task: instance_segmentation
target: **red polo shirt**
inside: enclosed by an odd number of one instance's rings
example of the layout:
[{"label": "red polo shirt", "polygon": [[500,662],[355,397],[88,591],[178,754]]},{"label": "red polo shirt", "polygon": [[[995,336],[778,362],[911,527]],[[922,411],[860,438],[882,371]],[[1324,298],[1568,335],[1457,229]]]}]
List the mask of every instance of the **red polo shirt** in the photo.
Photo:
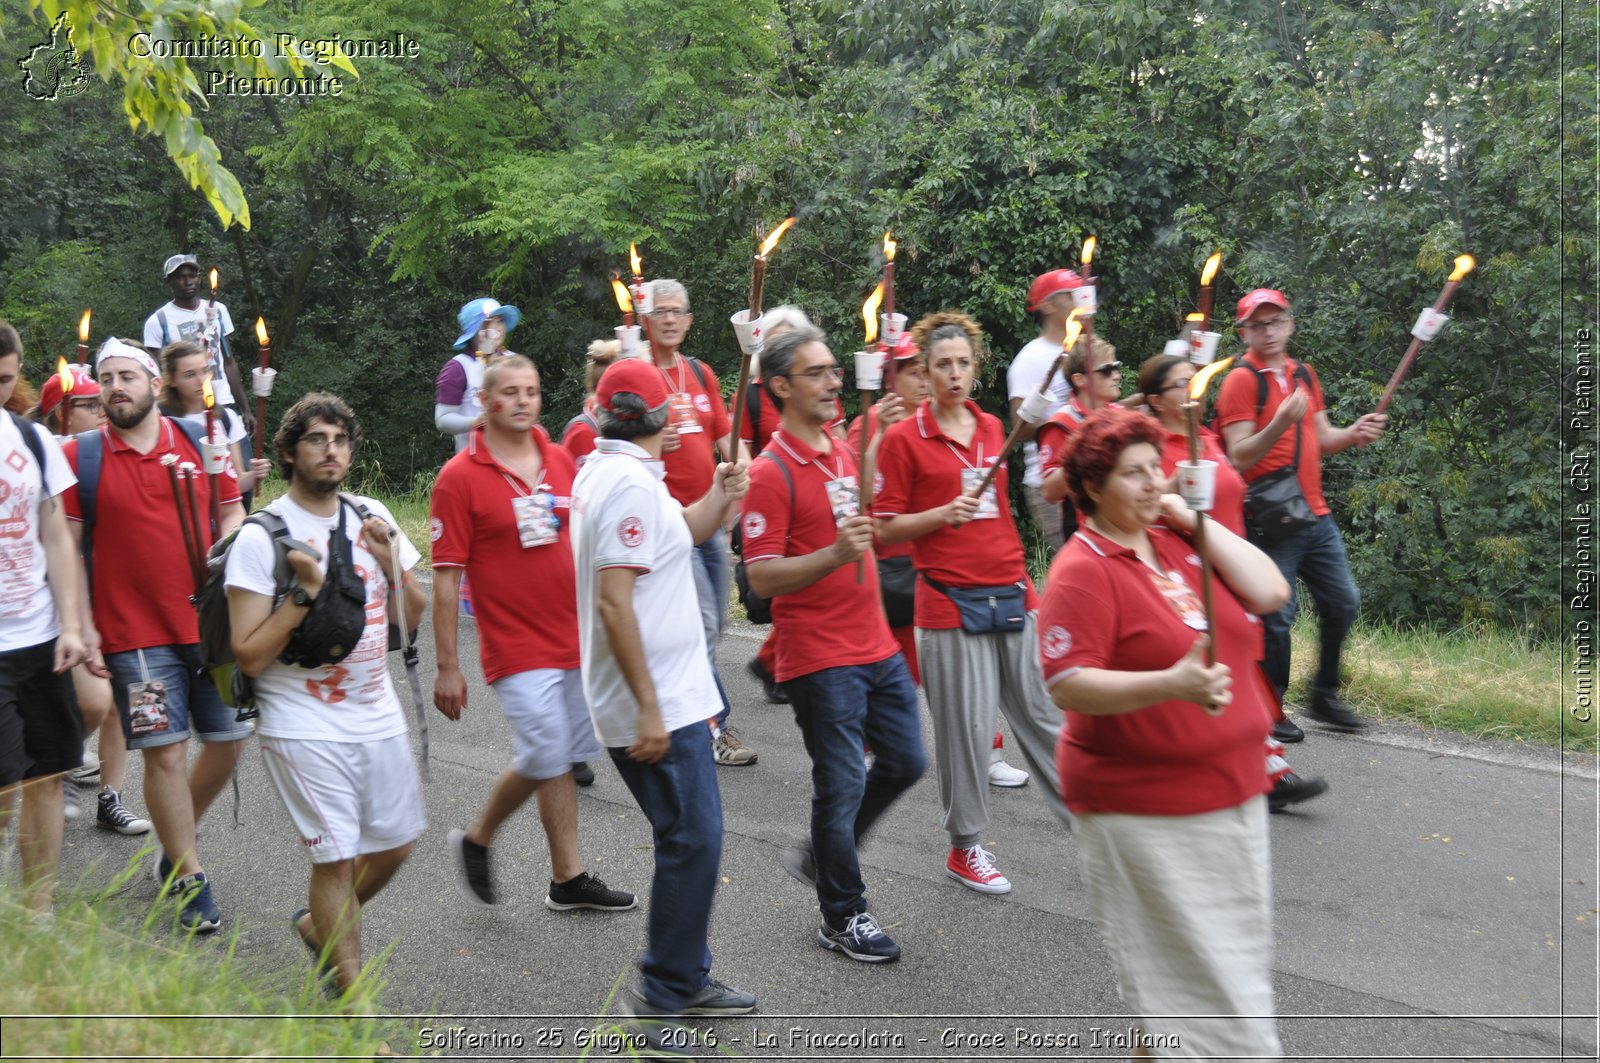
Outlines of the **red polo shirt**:
[{"label": "red polo shirt", "polygon": [[1039,425],[1036,431],[1035,440],[1039,453],[1041,475],[1046,475],[1060,466],[1067,441],[1086,416],[1074,393],[1068,400],[1067,404]]},{"label": "red polo shirt", "polygon": [[[837,539],[837,522],[828,491],[831,480],[855,489],[859,470],[851,447],[833,441],[828,451],[819,452],[779,429],[767,450],[773,456],[753,462],[750,471],[750,485],[743,502],[744,555],[747,566],[766,560],[807,555],[831,546]],[[845,564],[804,589],[774,598],[772,608],[777,663],[774,675],[780,683],[827,668],[877,663],[900,651],[882,611],[876,563],[871,553],[864,555],[861,582],[856,581],[857,565]],[[783,461],[794,483],[791,503],[790,487],[774,461]]]},{"label": "red polo shirt", "polygon": [[[702,429],[697,432],[679,432],[680,449],[663,455],[666,472],[665,483],[671,496],[683,505],[689,505],[705,495],[712,485],[717,460],[714,442],[730,432],[731,422],[721,396],[717,376],[703,361],[697,368],[680,354],[675,354],[672,365],[659,369],[669,394],[687,394],[692,405],[694,422]],[[674,408],[669,405],[669,423],[674,423]]]},{"label": "red polo shirt", "polygon": [[[431,502],[432,565],[437,568],[465,568],[478,621],[481,665],[487,682],[534,669],[576,669],[580,665],[574,564],[569,535],[571,491],[576,472],[574,458],[536,429],[531,433],[543,461],[539,484],[529,484],[494,459],[479,428],[471,433],[468,446],[447,462],[437,478]],[[516,524],[513,499],[538,492],[552,494],[560,528],[555,542],[524,548]]]},{"label": "red polo shirt", "polygon": [[[942,433],[928,399],[907,419],[888,428],[878,455],[883,484],[874,501],[874,515],[880,518],[916,514],[945,505],[963,492],[963,470],[985,469],[994,464],[1003,447],[1005,435],[999,421],[969,400],[966,404],[978,420],[970,445],[964,447]],[[1008,503],[1008,470],[1002,465],[993,484],[999,514],[992,518],[972,520],[959,527],[944,526],[911,542],[916,570],[948,586],[998,586],[1022,581],[1027,583],[1027,608],[1037,609],[1037,598],[1026,576],[1025,555]],[[959,612],[947,596],[918,579],[914,626],[925,629],[959,629]]]},{"label": "red polo shirt", "polygon": [[[1256,659],[1262,628],[1219,578],[1213,581],[1216,654],[1232,670],[1232,700],[1216,718],[1189,702],[1169,701],[1119,715],[1088,715],[1069,710],[1055,753],[1065,802],[1073,813],[1120,813],[1144,815],[1194,815],[1234,806],[1270,788],[1261,746],[1272,722]],[[1187,538],[1156,525],[1148,530],[1164,577],[1160,577],[1134,552],[1083,527],[1065,544],[1052,568],[1038,625],[1045,682],[1049,687],[1081,668],[1142,672],[1165,670],[1185,654],[1204,630],[1199,560]]]},{"label": "red polo shirt", "polygon": [[[594,450],[597,431],[595,424],[583,416],[577,416],[567,425],[560,443],[575,460],[577,466],[581,467],[584,459]],[[594,400],[592,398],[585,403],[583,411],[590,419],[595,416]]]},{"label": "red polo shirt", "polygon": [[[1200,455],[1202,459],[1218,462],[1214,505],[1208,515],[1240,537],[1245,537],[1243,507],[1245,481],[1231,463],[1218,436],[1208,428],[1201,427],[1198,434]],[[1161,467],[1164,475],[1172,476],[1179,461],[1189,460],[1187,433],[1166,431],[1161,456]]]},{"label": "red polo shirt", "polygon": [[[164,416],[155,448],[143,455],[122,441],[107,425],[100,428],[102,460],[95,500],[96,517],[93,535],[93,614],[106,654],[169,645],[191,645],[199,642],[196,610],[189,598],[194,591],[182,528],[168,473],[160,460],[168,453],[201,469],[202,459],[185,434]],[[206,549],[212,541],[209,519],[211,479],[203,474],[193,478],[196,509]],[[67,519],[82,522],[80,483],[62,493]],[[242,497],[231,471],[218,476],[221,504],[236,502]],[[68,439],[62,449],[75,474],[78,470],[78,440]]]},{"label": "red polo shirt", "polygon": [[[1229,371],[1222,385],[1216,405],[1217,425],[1222,431],[1235,422],[1251,422],[1256,430],[1267,424],[1293,388],[1301,386],[1294,376],[1299,363],[1285,355],[1282,376],[1268,369],[1253,351],[1247,351],[1241,363]],[[1305,370],[1311,381],[1310,401],[1301,422],[1297,477],[1303,494],[1314,513],[1321,516],[1331,512],[1323,496],[1320,464],[1321,453],[1316,430],[1316,414],[1326,408],[1318,377],[1314,369],[1306,365]],[[1296,430],[1292,426],[1281,434],[1266,454],[1242,474],[1247,484],[1273,471],[1289,466],[1295,457]],[[1257,415],[1256,409],[1258,373],[1267,373],[1266,402]]]}]

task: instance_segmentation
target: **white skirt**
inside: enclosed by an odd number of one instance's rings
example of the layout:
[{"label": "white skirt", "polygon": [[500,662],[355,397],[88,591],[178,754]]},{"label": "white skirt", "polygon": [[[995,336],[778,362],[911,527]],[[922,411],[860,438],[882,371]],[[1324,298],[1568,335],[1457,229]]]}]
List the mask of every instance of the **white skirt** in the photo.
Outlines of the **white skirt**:
[{"label": "white skirt", "polygon": [[1164,816],[1094,813],[1075,816],[1082,875],[1108,951],[1118,971],[1120,995],[1139,1022],[1146,1052],[1162,1058],[1215,1057],[1280,1058],[1271,979],[1273,952],[1269,843],[1265,797],[1255,797],[1237,806],[1199,815]]}]

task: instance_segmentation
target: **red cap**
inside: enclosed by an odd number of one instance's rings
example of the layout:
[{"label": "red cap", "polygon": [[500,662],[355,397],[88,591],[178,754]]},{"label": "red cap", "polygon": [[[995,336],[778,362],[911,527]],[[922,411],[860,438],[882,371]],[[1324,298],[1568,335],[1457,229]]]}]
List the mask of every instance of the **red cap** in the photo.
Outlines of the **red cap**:
[{"label": "red cap", "polygon": [[[912,340],[910,332],[903,332],[892,351],[892,355],[895,361],[903,361],[920,357],[921,349]],[[879,350],[890,353],[888,347],[880,343]]]},{"label": "red cap", "polygon": [[1031,312],[1036,311],[1044,300],[1057,293],[1082,287],[1086,282],[1076,271],[1069,269],[1057,269],[1042,274],[1036,277],[1029,289],[1027,310]]},{"label": "red cap", "polygon": [[667,404],[668,395],[662,374],[656,366],[638,358],[625,358],[616,361],[606,368],[596,388],[596,399],[599,407],[621,420],[636,419],[638,412],[617,410],[613,405],[614,396],[628,392],[639,397],[649,411],[653,411]]},{"label": "red cap", "polygon": [[1237,303],[1237,319],[1241,321],[1247,320],[1259,308],[1264,305],[1276,306],[1287,312],[1292,312],[1288,299],[1281,291],[1261,288],[1250,292]]},{"label": "red cap", "polygon": [[[59,372],[52,372],[44,381],[40,390],[39,406],[41,414],[47,415],[53,412],[62,400],[65,394]],[[75,398],[90,397],[99,398],[100,388],[97,382],[84,366],[70,364],[68,368],[73,380],[71,395]]]}]

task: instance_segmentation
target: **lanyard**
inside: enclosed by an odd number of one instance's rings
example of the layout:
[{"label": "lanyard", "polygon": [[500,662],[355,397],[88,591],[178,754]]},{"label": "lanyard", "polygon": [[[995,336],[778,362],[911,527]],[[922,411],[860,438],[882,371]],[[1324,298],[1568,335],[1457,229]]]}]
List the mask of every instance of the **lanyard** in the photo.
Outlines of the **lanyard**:
[{"label": "lanyard", "polygon": [[965,468],[972,470],[986,471],[984,464],[984,446],[982,440],[975,437],[977,464],[970,462],[962,452],[946,438],[942,440],[953,455],[955,455]]},{"label": "lanyard", "polygon": [[784,440],[781,430],[773,437],[794,460],[801,464],[814,464],[831,482],[843,483],[845,479],[845,474],[843,454],[835,449],[835,469],[831,470],[822,463],[820,452],[815,460],[803,458]]},{"label": "lanyard", "polygon": [[[677,372],[677,380],[675,386],[675,393],[687,394],[687,368],[682,356],[674,354],[674,366]],[[674,388],[674,381],[665,368],[658,365],[658,369],[669,388]]]}]

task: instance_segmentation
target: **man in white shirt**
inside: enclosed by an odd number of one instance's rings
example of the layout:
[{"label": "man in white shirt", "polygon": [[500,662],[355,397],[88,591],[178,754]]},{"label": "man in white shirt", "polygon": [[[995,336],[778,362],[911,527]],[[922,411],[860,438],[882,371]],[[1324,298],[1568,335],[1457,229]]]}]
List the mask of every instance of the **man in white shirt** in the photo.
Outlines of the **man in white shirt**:
[{"label": "man in white shirt", "polygon": [[755,996],[712,979],[708,931],[722,848],[722,810],[707,720],[717,712],[719,699],[706,649],[692,567],[699,562],[692,547],[715,533],[746,490],[744,464],[719,464],[708,493],[689,506],[680,505],[667,491],[661,451],[670,398],[660,371],[642,360],[628,359],[613,363],[602,376],[595,396],[602,437],[574,483],[572,539],[577,585],[583,684],[595,730],[652,826],[656,852],[647,935],[638,988],[628,991],[633,1014],[647,1016],[746,1014],[755,1008]]},{"label": "man in white shirt", "polygon": [[[22,795],[19,835],[24,903],[33,913],[50,913],[63,841],[63,790],[60,774],[81,765],[83,724],[73,697],[69,669],[87,659],[80,608],[80,564],[58,495],[77,482],[55,439],[48,432],[7,412],[0,412],[0,496],[7,500],[4,521],[0,523],[0,834],[4,833]],[[14,327],[0,320],[0,406],[11,398],[20,374],[21,344]]]},{"label": "man in white shirt", "polygon": [[[1073,307],[1071,291],[1084,285],[1082,277],[1072,269],[1057,269],[1038,275],[1030,286],[1027,309],[1040,315],[1040,334],[1019,351],[1006,371],[1012,421],[1016,424],[1018,408],[1027,396],[1036,392],[1062,354],[1068,317]],[[1043,473],[1038,446],[1033,440],[1035,425],[1025,423],[1022,430],[1024,465],[1024,494],[1032,521],[1043,533],[1051,550],[1058,550],[1063,543],[1063,530],[1059,506],[1045,502],[1041,492]],[[1070,394],[1068,381],[1058,372],[1049,388],[1050,404],[1043,416],[1047,418],[1065,405]]]},{"label": "man in white shirt", "polygon": [[254,418],[246,398],[249,393],[242,384],[237,364],[227,340],[235,330],[228,308],[224,303],[203,298],[201,273],[195,255],[174,254],[164,262],[163,273],[173,298],[147,318],[143,328],[143,345],[155,353],[171,342],[185,339],[205,347],[210,364],[215,402],[234,410],[242,420],[247,438],[254,429]]},{"label": "man in white shirt", "polygon": [[[343,991],[359,976],[361,912],[404,862],[425,827],[425,815],[404,712],[386,666],[392,583],[400,573],[405,625],[415,626],[427,600],[412,573],[421,557],[380,502],[339,493],[362,435],[354,414],[341,399],[313,392],[287,410],[273,442],[289,491],[265,509],[280,518],[292,543],[280,542],[255,517],[246,522],[229,554],[226,571],[233,648],[240,668],[254,678],[263,760],[312,861],[308,907],[294,913],[291,927]],[[329,608],[346,597],[346,613]]]}]

